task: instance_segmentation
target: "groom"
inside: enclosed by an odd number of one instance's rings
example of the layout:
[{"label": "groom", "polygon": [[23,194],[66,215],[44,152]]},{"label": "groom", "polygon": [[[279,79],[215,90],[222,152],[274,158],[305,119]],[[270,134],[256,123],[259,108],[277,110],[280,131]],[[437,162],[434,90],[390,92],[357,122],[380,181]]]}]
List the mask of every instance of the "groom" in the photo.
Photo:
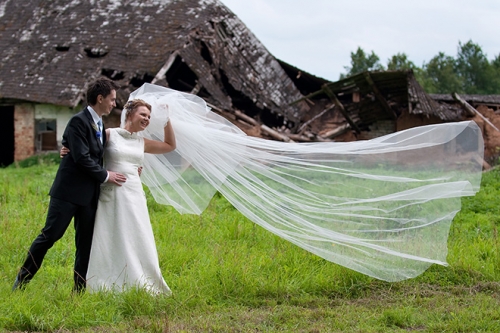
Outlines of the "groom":
[{"label": "groom", "polygon": [[74,267],[74,291],[84,291],[86,287],[86,275],[88,266],[96,211],[101,183],[108,182],[120,185],[127,180],[124,175],[110,171],[106,171],[103,167],[103,156],[106,137],[102,122],[102,116],[109,114],[116,105],[116,91],[118,87],[112,80],[101,78],[90,84],[87,93],[87,102],[89,106],[71,118],[64,132],[62,144],[70,149],[71,153],[64,156],[61,162],[49,194],[51,196],[45,225],[30,247],[27,257],[16,277],[13,290],[23,289],[38,271],[47,252],[63,235],[74,217],[76,251]]}]

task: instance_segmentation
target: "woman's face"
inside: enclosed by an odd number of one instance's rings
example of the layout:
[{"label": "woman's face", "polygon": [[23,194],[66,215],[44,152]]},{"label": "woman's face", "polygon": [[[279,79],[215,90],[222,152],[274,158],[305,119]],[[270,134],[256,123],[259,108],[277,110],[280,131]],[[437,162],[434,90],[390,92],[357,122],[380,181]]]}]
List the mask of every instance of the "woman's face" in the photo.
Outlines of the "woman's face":
[{"label": "woman's face", "polygon": [[149,125],[150,121],[150,115],[151,113],[149,109],[145,106],[140,106],[136,108],[135,112],[134,112],[129,115],[130,127],[130,131],[133,132],[138,132],[143,130]]}]

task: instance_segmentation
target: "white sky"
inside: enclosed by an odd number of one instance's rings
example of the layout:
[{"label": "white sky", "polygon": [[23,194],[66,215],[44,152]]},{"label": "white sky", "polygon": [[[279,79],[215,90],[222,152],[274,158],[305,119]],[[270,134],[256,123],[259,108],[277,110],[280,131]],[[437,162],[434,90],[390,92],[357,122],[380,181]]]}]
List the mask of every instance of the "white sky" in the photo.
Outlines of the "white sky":
[{"label": "white sky", "polygon": [[399,53],[406,53],[409,59],[420,67],[440,52],[456,58],[459,41],[465,43],[470,40],[479,45],[490,61],[500,53],[500,0],[352,0],[348,1],[332,0],[221,0],[231,11],[237,15],[275,57],[312,74],[334,81],[338,80],[340,73],[346,73],[345,66],[350,66],[350,54],[360,47],[367,53],[375,52],[384,66],[392,55]]}]

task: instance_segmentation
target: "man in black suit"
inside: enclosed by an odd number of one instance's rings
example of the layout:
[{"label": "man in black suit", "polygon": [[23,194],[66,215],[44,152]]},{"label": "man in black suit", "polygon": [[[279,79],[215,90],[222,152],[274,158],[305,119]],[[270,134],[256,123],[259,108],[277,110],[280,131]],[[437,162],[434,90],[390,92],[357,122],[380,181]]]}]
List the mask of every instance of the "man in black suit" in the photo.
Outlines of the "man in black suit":
[{"label": "man in black suit", "polygon": [[74,291],[84,291],[86,286],[86,276],[90,254],[94,223],[101,183],[110,182],[120,186],[126,179],[124,175],[103,169],[103,156],[106,139],[105,133],[102,123],[102,116],[109,114],[116,105],[116,90],[118,86],[111,80],[103,78],[97,80],[90,85],[87,91],[87,102],[89,106],[72,117],[67,125],[63,137],[62,144],[70,149],[70,153],[64,156],[61,162],[49,194],[51,196],[45,225],[41,232],[32,243],[25,261],[16,277],[13,290],[23,289],[38,271],[47,252],[63,235],[74,217],[76,251],[74,269]]}]

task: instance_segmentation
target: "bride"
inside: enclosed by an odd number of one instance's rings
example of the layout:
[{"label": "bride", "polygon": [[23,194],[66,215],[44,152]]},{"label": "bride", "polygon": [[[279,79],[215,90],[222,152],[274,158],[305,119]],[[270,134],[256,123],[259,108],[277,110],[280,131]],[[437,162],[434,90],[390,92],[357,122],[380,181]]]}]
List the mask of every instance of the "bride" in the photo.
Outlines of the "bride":
[{"label": "bride", "polygon": [[[224,118],[212,112],[203,100],[197,96],[150,84],[145,84],[131,94],[122,116],[121,128],[108,130],[110,139],[105,155],[106,168],[128,174],[128,179],[123,187],[102,187],[87,278],[91,290],[108,289],[121,290],[134,286],[143,286],[154,292],[170,292],[161,275],[141,182],[146,185],[157,202],[174,207],[179,213],[201,214],[217,190],[247,218],[271,232],[325,259],[378,279],[389,281],[398,281],[418,276],[433,264],[446,265],[448,231],[455,215],[460,210],[461,197],[474,195],[479,189],[482,169],[483,143],[480,128],[472,121],[423,126],[402,131],[371,140],[342,143],[284,143],[247,136],[237,127]],[[137,168],[143,165],[142,177],[137,177]],[[175,140],[173,132],[170,120],[175,123]]]},{"label": "bride", "polygon": [[121,186],[111,185],[107,183],[102,184],[96,216],[87,279],[87,285],[90,291],[109,290],[122,291],[134,287],[144,288],[152,293],[171,293],[161,274],[158,261],[158,257],[144,193],[138,171],[142,164],[144,153],[161,154],[174,150],[176,146],[174,133],[170,121],[163,125],[163,141],[146,139],[136,134],[149,126],[151,114],[151,105],[140,99],[127,101],[123,111],[124,126],[120,128],[105,129],[108,140],[104,156],[106,169],[120,172],[127,176],[127,181]]}]

